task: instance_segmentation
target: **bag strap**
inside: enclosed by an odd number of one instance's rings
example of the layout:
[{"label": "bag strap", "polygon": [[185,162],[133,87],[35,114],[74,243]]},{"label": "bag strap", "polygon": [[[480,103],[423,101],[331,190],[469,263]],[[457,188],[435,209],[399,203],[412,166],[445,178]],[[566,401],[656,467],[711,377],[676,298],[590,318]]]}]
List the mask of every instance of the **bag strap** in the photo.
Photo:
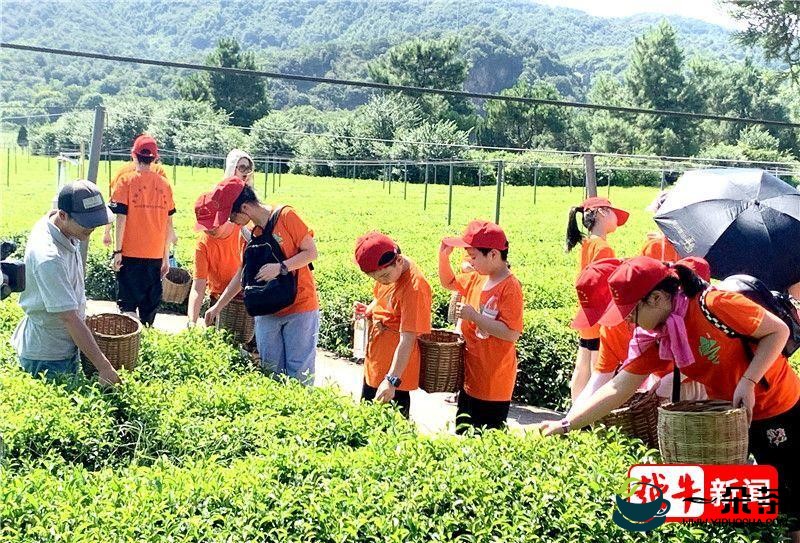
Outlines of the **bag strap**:
[{"label": "bag strap", "polygon": [[264,229],[264,234],[272,236],[275,227],[282,211],[286,206],[282,205],[274,209]]},{"label": "bag strap", "polygon": [[[740,334],[723,322],[711,312],[706,299],[708,293],[715,289],[710,286],[701,293],[699,297],[699,304],[704,317],[713,325],[727,336],[733,338],[740,338],[743,348],[749,364],[754,357],[754,353],[750,343],[754,338]],[[769,384],[764,376],[759,382],[766,388],[769,388]]]},{"label": "bag strap", "polygon": [[711,286],[702,292],[699,297],[699,304],[704,317],[713,325],[727,336],[730,337],[737,337],[742,338],[743,336],[731,328],[714,315],[708,306],[707,299],[707,295],[714,289]]},{"label": "bag strap", "polygon": [[680,401],[681,379],[681,374],[677,364],[673,362],[674,369],[673,370],[673,377],[672,390],[671,397],[672,403],[676,403]]}]

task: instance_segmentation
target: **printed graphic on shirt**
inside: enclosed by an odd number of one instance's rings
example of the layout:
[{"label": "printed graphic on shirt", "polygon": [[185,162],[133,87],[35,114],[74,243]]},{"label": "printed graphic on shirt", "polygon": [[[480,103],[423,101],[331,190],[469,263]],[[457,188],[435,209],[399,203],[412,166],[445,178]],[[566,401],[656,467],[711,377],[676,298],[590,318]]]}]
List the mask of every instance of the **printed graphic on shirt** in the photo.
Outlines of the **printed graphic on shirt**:
[{"label": "printed graphic on shirt", "polygon": [[700,354],[714,364],[718,365],[720,361],[720,347],[717,341],[711,338],[709,334],[705,336],[699,336],[699,345],[698,350]]}]

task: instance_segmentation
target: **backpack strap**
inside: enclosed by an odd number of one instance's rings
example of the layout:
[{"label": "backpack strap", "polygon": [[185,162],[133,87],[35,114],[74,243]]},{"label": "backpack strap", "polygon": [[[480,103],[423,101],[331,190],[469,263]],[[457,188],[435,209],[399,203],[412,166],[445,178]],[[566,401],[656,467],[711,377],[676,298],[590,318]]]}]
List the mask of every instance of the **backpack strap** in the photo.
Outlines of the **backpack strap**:
[{"label": "backpack strap", "polygon": [[[752,360],[754,355],[753,349],[750,343],[753,338],[741,334],[737,332],[723,322],[713,314],[708,306],[706,298],[709,292],[716,289],[710,286],[699,295],[699,304],[704,317],[713,325],[727,336],[733,338],[740,338],[743,348],[749,364]],[[766,379],[764,376],[759,382],[766,388],[770,388]]]},{"label": "backpack strap", "polygon": [[264,229],[264,233],[271,236],[273,233],[275,227],[282,211],[286,206],[282,205],[275,208],[272,213]]},{"label": "backpack strap", "polygon": [[713,287],[709,287],[702,292],[699,297],[699,304],[704,317],[713,325],[727,336],[730,337],[743,337],[723,322],[713,314],[708,306],[707,299],[707,295],[713,290]]}]

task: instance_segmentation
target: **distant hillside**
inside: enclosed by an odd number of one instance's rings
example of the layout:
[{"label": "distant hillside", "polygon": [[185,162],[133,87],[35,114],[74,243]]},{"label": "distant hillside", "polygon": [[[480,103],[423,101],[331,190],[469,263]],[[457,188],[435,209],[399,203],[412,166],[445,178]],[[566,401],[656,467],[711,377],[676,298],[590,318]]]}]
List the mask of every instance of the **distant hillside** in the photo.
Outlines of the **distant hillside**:
[{"label": "distant hillside", "polygon": [[[47,46],[200,62],[221,37],[236,37],[244,48],[255,51],[265,67],[300,73],[346,77],[366,77],[366,62],[395,44],[413,37],[455,33],[462,37],[464,54],[473,64],[466,88],[493,92],[512,85],[521,76],[551,80],[565,96],[582,97],[592,74],[602,70],[620,71],[624,68],[633,39],[662,18],[652,14],[612,20],[596,17],[575,10],[545,6],[522,0],[276,0],[268,2],[220,0],[216,1],[116,0],[5,1],[2,10],[2,40]],[[1,81],[4,101],[12,103],[90,102],[93,95],[127,93],[158,97],[175,95],[175,80],[183,74],[172,71],[4,51]],[[722,27],[686,18],[666,17],[679,32],[680,44],[688,54],[698,53],[730,59],[744,57],[744,51],[729,41],[729,33]],[[276,107],[308,102],[321,107],[351,107],[364,101],[364,93],[325,86],[299,87],[277,84],[272,87]]]}]

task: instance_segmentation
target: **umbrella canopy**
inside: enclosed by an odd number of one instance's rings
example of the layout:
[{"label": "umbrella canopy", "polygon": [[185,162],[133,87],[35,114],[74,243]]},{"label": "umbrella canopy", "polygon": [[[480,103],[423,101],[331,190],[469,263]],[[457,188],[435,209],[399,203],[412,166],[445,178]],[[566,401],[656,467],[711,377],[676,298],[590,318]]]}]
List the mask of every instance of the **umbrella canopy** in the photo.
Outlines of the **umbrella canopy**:
[{"label": "umbrella canopy", "polygon": [[731,168],[687,171],[670,191],[655,217],[655,221],[682,257],[697,256],[705,258],[711,266],[712,276],[720,279],[736,274],[747,274],[760,278],[771,290],[784,290],[789,286],[800,281],[800,191],[764,170]]}]

